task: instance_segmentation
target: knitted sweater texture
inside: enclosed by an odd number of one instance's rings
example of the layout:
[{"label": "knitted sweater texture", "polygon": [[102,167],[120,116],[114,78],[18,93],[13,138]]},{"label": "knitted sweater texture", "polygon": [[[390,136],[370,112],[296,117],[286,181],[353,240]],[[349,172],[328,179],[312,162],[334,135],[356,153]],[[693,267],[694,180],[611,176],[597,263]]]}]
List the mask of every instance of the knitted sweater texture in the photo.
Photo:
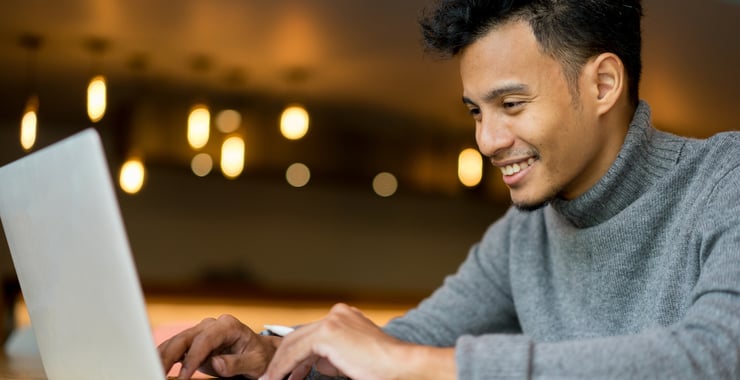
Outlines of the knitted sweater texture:
[{"label": "knitted sweater texture", "polygon": [[655,379],[740,379],[740,132],[723,133],[705,140],[688,139],[659,131],[651,127],[649,107],[644,102],[639,105],[618,158],[595,186],[573,201],[557,200],[540,210],[529,212],[512,209],[489,228],[480,242],[474,245],[458,272],[444,280],[444,284],[416,308],[385,326],[385,331],[401,339],[427,345],[455,348],[458,379]]}]

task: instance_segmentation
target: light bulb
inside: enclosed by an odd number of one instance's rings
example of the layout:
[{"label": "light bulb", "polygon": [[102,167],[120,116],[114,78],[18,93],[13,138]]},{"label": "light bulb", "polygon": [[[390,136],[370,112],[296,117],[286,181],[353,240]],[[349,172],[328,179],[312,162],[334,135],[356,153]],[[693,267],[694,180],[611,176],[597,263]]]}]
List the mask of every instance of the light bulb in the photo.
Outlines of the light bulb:
[{"label": "light bulb", "polygon": [[483,162],[481,155],[477,150],[470,148],[464,150],[459,154],[458,161],[458,178],[463,185],[467,187],[473,187],[479,184],[482,178]]},{"label": "light bulb", "polygon": [[122,190],[129,194],[135,194],[139,192],[143,186],[145,175],[145,168],[142,162],[138,159],[130,159],[122,165],[120,172],[119,181]]},{"label": "light bulb", "polygon": [[87,110],[89,118],[93,122],[97,122],[101,120],[105,114],[107,101],[106,99],[107,95],[105,76],[99,75],[94,77],[93,77],[89,83],[87,90]]},{"label": "light bulb", "polygon": [[20,139],[21,145],[26,152],[31,149],[35,143],[37,136],[37,125],[38,97],[34,95],[28,99],[21,122]]},{"label": "light bulb", "polygon": [[224,176],[230,179],[233,179],[239,176],[243,170],[245,157],[245,147],[244,140],[240,137],[234,136],[226,139],[222,145],[221,158],[221,169]]},{"label": "light bulb", "polygon": [[296,140],[304,137],[308,130],[309,124],[309,115],[305,108],[299,105],[295,105],[286,108],[281,115],[280,128],[282,135],[286,138],[292,140]]},{"label": "light bulb", "polygon": [[210,113],[208,107],[202,104],[194,105],[191,109],[188,119],[188,123],[187,136],[189,144],[195,149],[199,149],[205,146],[209,140],[210,128]]}]

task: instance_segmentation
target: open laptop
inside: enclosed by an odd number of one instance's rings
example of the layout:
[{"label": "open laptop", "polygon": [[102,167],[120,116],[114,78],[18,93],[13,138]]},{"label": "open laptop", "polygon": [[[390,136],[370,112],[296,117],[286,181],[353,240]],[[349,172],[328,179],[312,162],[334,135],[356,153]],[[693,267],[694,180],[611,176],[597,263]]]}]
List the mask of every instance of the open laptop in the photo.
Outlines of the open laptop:
[{"label": "open laptop", "polygon": [[163,380],[165,376],[152,336],[143,296],[99,135],[94,129],[88,129],[0,168],[0,216],[37,341],[44,369],[49,379],[152,379]]}]

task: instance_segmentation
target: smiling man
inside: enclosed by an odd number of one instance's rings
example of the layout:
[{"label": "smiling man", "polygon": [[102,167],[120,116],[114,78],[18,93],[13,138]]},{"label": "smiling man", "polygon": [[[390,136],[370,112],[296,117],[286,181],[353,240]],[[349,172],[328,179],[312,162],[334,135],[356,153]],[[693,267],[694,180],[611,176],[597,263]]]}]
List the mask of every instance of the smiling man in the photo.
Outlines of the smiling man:
[{"label": "smiling man", "polygon": [[603,176],[614,161],[623,142],[634,108],[627,93],[627,76],[620,58],[612,52],[593,57],[583,65],[577,83],[568,83],[563,66],[557,58],[543,52],[528,23],[520,20],[513,19],[495,27],[495,31],[479,38],[461,51],[460,68],[464,89],[464,101],[476,121],[476,137],[479,148],[503,174],[504,181],[510,190],[513,203],[520,208],[536,209],[555,197],[572,199],[588,190]]},{"label": "smiling man", "polygon": [[687,139],[653,129],[648,104],[639,100],[641,4],[639,0],[539,0],[525,1],[442,0],[421,22],[428,48],[459,59],[464,102],[473,118],[479,150],[501,171],[515,207],[491,226],[455,274],[420,305],[381,329],[349,305],[336,305],[323,320],[303,326],[284,338],[260,336],[230,316],[205,321],[162,344],[159,349],[166,368],[182,360],[186,379],[200,366],[220,375],[242,374],[270,379],[325,375],[367,379],[617,378],[740,379],[740,133],[723,133],[706,140]]}]

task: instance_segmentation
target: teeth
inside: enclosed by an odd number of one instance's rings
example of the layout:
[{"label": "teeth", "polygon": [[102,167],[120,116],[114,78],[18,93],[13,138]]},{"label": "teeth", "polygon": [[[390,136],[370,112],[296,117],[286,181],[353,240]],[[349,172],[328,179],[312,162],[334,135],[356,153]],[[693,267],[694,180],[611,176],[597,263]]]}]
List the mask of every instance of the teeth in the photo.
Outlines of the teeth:
[{"label": "teeth", "polygon": [[511,164],[500,168],[503,174],[509,176],[517,173],[533,165],[535,158],[529,158],[528,160],[518,163]]}]

